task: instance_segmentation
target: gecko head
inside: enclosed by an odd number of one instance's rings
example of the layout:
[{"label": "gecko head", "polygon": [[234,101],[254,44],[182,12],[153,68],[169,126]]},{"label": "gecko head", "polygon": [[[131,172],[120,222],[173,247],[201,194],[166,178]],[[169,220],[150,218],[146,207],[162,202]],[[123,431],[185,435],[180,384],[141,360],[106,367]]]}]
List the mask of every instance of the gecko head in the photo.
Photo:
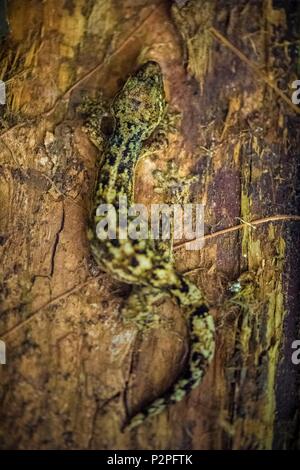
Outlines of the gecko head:
[{"label": "gecko head", "polygon": [[159,64],[153,61],[148,61],[139,68],[135,75],[130,77],[116,97],[113,103],[113,109],[117,126],[121,126],[123,134],[125,132],[130,136],[137,136],[142,140],[147,139],[159,124],[163,116],[166,106],[162,74]]}]

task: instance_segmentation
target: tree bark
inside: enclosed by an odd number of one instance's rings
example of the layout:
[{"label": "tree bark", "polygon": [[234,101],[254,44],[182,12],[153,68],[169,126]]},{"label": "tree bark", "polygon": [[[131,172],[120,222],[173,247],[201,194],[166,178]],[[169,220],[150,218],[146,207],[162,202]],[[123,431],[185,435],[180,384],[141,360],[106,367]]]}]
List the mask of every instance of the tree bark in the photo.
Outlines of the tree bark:
[{"label": "tree bark", "polygon": [[[7,365],[0,365],[0,446],[4,449],[137,449],[262,449],[299,447],[299,368],[291,363],[291,343],[300,337],[297,316],[299,309],[299,193],[298,179],[299,112],[291,100],[291,82],[296,79],[295,55],[299,12],[291,2],[264,0],[228,2],[224,0],[167,2],[163,1],[40,0],[12,0],[7,3],[10,33],[0,46],[0,79],[6,83],[7,103],[1,107],[0,156],[0,265],[0,339],[6,343]],[[163,327],[140,334],[133,326],[123,326],[119,313],[130,289],[99,270],[92,259],[85,235],[100,154],[85,134],[77,109],[84,95],[95,96],[100,90],[109,101],[138,63],[152,58],[161,64],[170,109],[181,113],[179,130],[170,136],[169,148],[142,161],[136,176],[136,198],[145,203],[156,199],[150,172],[156,168],[164,169],[168,160],[175,160],[181,176],[197,175],[197,182],[191,186],[190,201],[205,203],[205,246],[198,252],[186,251],[182,244],[175,247],[176,265],[200,286],[207,296],[216,322],[216,356],[203,383],[181,402],[131,432],[120,432],[122,421],[172,384],[185,359],[187,331],[181,312],[170,300],[158,308]]]}]

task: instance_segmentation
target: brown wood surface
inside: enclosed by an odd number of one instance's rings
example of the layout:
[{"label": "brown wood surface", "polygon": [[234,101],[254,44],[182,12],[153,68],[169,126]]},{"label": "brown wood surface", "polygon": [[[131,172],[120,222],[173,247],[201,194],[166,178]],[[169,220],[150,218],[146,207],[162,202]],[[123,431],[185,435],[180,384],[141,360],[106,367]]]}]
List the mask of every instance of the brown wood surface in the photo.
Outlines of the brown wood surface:
[{"label": "brown wood surface", "polygon": [[[292,54],[297,32],[295,14],[288,8],[291,2],[210,0],[185,2],[154,1],[82,0],[10,0],[8,10],[11,34],[0,46],[0,78],[7,84],[8,102],[1,110],[0,153],[0,338],[7,343],[7,365],[0,365],[0,448],[121,449],[260,449],[297,447],[299,439],[299,369],[291,364],[291,342],[300,337],[297,327],[299,308],[299,222],[288,217],[297,214],[297,169],[299,154],[299,117],[291,102],[291,82],[297,78]],[[181,112],[179,130],[170,136],[168,149],[144,160],[139,167],[136,184],[137,200],[148,202],[156,199],[150,173],[172,159],[178,164],[181,176],[197,175],[198,179],[191,189],[190,201],[205,203],[205,234],[221,234],[208,238],[202,251],[190,252],[179,246],[175,252],[178,270],[185,272],[204,290],[216,319],[218,351],[203,384],[186,399],[132,432],[120,432],[123,419],[170,385],[183,365],[187,334],[180,310],[169,300],[157,309],[162,318],[162,327],[139,335],[133,326],[123,326],[118,313],[130,290],[99,270],[91,258],[85,232],[95,179],[98,152],[87,138],[76,109],[85,94],[92,96],[100,89],[109,100],[139,63],[152,58],[161,64],[170,109]],[[240,291],[234,295],[229,289],[232,283],[240,283]],[[243,223],[268,218],[253,226]],[[283,91],[288,100],[279,95],[274,83]],[[286,216],[283,220],[269,220],[279,214]],[[229,232],[223,230],[241,224],[245,225]]]}]

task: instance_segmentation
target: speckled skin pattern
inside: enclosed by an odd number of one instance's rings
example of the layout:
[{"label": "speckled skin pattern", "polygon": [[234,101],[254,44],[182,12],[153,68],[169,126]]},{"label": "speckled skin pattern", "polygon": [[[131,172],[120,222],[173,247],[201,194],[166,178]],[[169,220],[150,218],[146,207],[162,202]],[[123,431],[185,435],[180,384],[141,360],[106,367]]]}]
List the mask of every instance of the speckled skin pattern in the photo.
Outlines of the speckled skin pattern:
[{"label": "speckled skin pattern", "polygon": [[[140,424],[148,417],[159,413],[168,406],[181,400],[192,389],[199,385],[214,354],[214,324],[202,293],[193,283],[176,271],[170,256],[170,250],[164,248],[165,244],[151,239],[136,240],[126,239],[101,240],[97,238],[96,225],[101,218],[94,211],[93,221],[88,233],[94,257],[104,270],[115,278],[133,286],[132,292],[122,312],[123,317],[135,320],[141,326],[140,320],[151,316],[151,306],[154,300],[161,295],[171,296],[179,305],[185,313],[190,334],[190,346],[186,367],[174,385],[146,408],[129,420],[127,427],[132,428]],[[135,168],[142,151],[144,143],[151,135],[160,123],[165,111],[166,106],[161,68],[156,62],[150,61],[142,65],[135,75],[129,78],[114,100],[112,106],[115,123],[115,129],[109,140],[104,162],[100,172],[95,201],[95,207],[103,203],[111,203],[118,209],[119,195],[126,195],[129,206],[133,201],[133,185]]]}]

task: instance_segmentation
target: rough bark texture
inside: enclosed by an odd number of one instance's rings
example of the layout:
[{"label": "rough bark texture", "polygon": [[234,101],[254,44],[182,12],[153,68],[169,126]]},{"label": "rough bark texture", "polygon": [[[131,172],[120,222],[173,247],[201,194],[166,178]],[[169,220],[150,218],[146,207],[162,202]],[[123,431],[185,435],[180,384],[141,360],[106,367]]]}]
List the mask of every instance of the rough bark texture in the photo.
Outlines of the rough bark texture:
[{"label": "rough bark texture", "polygon": [[[179,131],[170,137],[169,149],[141,162],[137,177],[137,199],[149,202],[155,198],[150,174],[154,168],[164,168],[167,160],[174,159],[183,175],[197,174],[198,182],[192,186],[190,201],[204,201],[207,235],[241,223],[281,214],[297,214],[297,168],[299,133],[299,118],[293,108],[283,101],[270,84],[273,80],[290,97],[290,84],[294,79],[293,58],[297,19],[292,2],[214,0],[181,2],[171,8],[171,2],[101,0],[28,0],[10,0],[8,10],[11,34],[0,46],[0,78],[7,83],[8,103],[2,110],[2,128],[0,136],[0,211],[1,299],[0,336],[7,344],[7,365],[0,365],[0,448],[183,449],[261,449],[297,447],[299,432],[297,367],[291,364],[291,342],[300,337],[296,319],[299,311],[299,221],[269,221],[209,238],[200,252],[187,252],[181,246],[175,250],[178,269],[188,273],[206,293],[217,324],[217,349],[215,359],[202,385],[183,401],[133,432],[122,433],[119,428],[125,417],[165,389],[172,382],[183,363],[187,332],[180,312],[170,300],[158,308],[164,325],[140,336],[133,326],[124,327],[118,313],[129,289],[98,270],[90,256],[85,231],[95,179],[97,152],[84,133],[75,108],[84,94],[93,95],[100,89],[109,100],[140,61],[152,58],[161,63],[170,107],[181,112]],[[265,80],[221,39],[226,38],[265,74]]]}]

